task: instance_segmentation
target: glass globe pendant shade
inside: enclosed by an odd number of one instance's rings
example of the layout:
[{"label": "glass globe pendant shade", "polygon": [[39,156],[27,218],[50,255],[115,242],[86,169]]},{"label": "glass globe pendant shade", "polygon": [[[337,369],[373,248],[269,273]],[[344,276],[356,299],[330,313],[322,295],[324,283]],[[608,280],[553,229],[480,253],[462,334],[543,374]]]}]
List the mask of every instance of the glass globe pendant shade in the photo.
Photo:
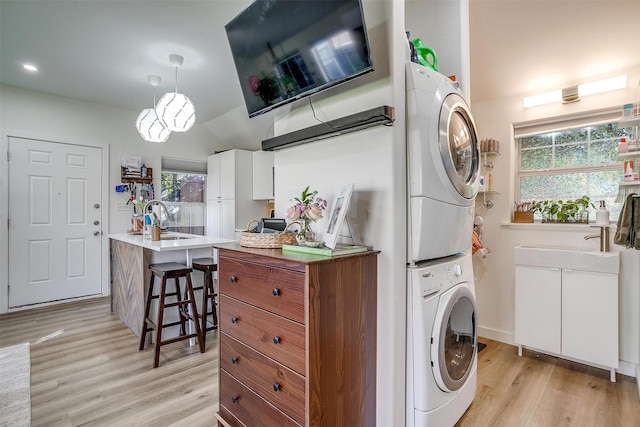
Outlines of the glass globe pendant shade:
[{"label": "glass globe pendant shade", "polygon": [[180,93],[175,92],[165,94],[161,97],[156,106],[156,114],[165,127],[171,131],[180,132],[186,132],[192,127],[196,120],[195,107],[189,98],[185,95]]},{"label": "glass globe pendant shade", "polygon": [[172,132],[164,126],[157,116],[154,108],[149,108],[141,111],[136,121],[136,128],[141,136],[145,141],[159,143],[166,142]]}]

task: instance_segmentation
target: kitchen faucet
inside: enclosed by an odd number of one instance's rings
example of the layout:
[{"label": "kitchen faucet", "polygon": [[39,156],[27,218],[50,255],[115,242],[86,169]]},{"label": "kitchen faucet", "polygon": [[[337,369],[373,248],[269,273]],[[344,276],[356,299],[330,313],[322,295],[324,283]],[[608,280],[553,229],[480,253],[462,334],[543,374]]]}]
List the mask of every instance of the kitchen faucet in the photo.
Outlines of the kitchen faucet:
[{"label": "kitchen faucet", "polygon": [[[168,219],[169,215],[169,214],[167,209],[165,205],[162,201],[155,199],[153,199],[146,202],[143,207],[143,215],[146,215],[148,207],[155,204],[160,205],[164,210],[167,217]],[[161,214],[159,220],[160,224],[160,228],[162,228],[162,218]],[[146,225],[146,220],[145,222],[145,227]]]},{"label": "kitchen faucet", "polygon": [[609,226],[597,226],[600,230],[600,234],[596,235],[590,235],[584,236],[584,239],[587,240],[594,238],[600,238],[600,252],[609,252],[610,249],[609,244]]}]

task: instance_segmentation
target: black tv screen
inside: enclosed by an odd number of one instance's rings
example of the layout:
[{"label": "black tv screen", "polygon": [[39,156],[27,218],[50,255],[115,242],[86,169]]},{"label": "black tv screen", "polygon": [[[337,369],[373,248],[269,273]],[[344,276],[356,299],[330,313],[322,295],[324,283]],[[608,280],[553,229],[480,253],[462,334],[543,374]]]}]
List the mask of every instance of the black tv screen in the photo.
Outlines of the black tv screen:
[{"label": "black tv screen", "polygon": [[341,83],[373,70],[362,7],[360,0],[257,0],[225,26],[226,31],[245,103],[250,117],[258,115],[277,107]]}]

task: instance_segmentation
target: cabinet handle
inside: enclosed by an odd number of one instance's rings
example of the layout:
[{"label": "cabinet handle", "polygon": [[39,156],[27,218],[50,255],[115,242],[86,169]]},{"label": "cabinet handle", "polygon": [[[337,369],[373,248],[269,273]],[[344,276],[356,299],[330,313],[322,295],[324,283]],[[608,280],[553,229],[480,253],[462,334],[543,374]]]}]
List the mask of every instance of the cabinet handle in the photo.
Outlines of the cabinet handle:
[{"label": "cabinet handle", "polygon": [[235,403],[238,401],[239,397],[240,396],[232,396],[231,399],[232,402]]},{"label": "cabinet handle", "polygon": [[282,386],[278,383],[274,383],[273,386],[273,390],[276,392],[280,391],[281,387]]},{"label": "cabinet handle", "polygon": [[234,283],[237,282],[237,277],[235,276],[230,276],[230,282]]},{"label": "cabinet handle", "polygon": [[280,342],[280,337],[278,336],[274,336],[273,339],[273,343],[275,344],[279,344]]},{"label": "cabinet handle", "polygon": [[231,360],[232,364],[237,364],[238,362],[238,358],[236,357],[232,357]]},{"label": "cabinet handle", "polygon": [[274,288],[272,289],[272,293],[274,296],[278,296],[280,293],[280,289],[278,288]]},{"label": "cabinet handle", "polygon": [[231,322],[235,324],[238,322],[238,318],[236,317],[231,317]]}]

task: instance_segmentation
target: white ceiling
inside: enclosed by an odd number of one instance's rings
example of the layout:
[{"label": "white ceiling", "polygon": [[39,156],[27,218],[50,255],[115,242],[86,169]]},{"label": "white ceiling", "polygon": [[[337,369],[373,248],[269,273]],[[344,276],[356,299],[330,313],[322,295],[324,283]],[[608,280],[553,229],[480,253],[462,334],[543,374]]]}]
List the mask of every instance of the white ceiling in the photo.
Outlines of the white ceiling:
[{"label": "white ceiling", "polygon": [[[174,73],[167,56],[175,52],[185,57],[184,65],[178,70],[178,89],[192,99],[196,107],[199,123],[203,124],[236,108],[244,107],[223,25],[250,4],[252,0],[0,0],[0,83],[136,111],[153,105],[153,91],[147,80],[147,74],[157,74],[163,78],[156,97],[175,87]],[[604,76],[640,63],[640,0],[575,0],[555,1],[533,0],[470,0],[472,98],[474,102],[564,87],[584,81],[593,76]],[[39,66],[38,73],[29,73],[20,66],[26,62]]]},{"label": "white ceiling", "polygon": [[[0,83],[137,111],[153,105],[153,89],[147,80],[148,73],[162,76],[162,81],[156,92],[157,98],[175,87],[175,69],[169,64],[168,55],[176,52],[184,57],[184,65],[178,69],[178,89],[189,96],[195,104],[199,123],[203,123],[243,104],[239,85],[225,34],[224,25],[249,4],[250,0],[169,1],[149,0],[135,1],[129,0],[0,0]],[[29,73],[21,68],[26,61],[39,67],[38,73]]]}]

